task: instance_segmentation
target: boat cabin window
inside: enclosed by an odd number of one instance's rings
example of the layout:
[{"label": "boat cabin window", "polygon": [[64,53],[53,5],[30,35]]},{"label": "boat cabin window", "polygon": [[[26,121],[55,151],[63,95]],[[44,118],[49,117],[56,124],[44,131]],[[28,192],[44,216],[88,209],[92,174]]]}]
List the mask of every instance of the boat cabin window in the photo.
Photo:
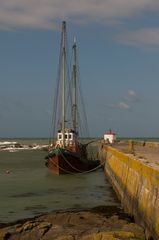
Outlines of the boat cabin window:
[{"label": "boat cabin window", "polygon": [[58,134],[58,139],[62,139],[62,134]]},{"label": "boat cabin window", "polygon": [[[74,138],[74,134],[72,133],[65,133],[65,140],[69,141],[67,140],[73,140]],[[62,140],[63,138],[63,134],[62,133],[58,133],[58,140]]]}]

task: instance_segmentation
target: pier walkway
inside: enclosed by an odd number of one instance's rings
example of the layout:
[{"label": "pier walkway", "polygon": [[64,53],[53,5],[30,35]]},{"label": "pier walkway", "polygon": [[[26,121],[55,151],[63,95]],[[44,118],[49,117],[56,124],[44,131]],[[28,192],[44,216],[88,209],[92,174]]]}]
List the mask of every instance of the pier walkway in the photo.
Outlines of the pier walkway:
[{"label": "pier walkway", "polygon": [[113,147],[126,154],[132,157],[141,161],[142,163],[154,168],[158,170],[159,170],[159,146],[154,145],[154,148],[152,144],[150,145],[152,146],[147,146],[145,145],[143,146],[137,143],[132,144],[128,142],[122,143],[123,142],[116,144],[113,145]]}]

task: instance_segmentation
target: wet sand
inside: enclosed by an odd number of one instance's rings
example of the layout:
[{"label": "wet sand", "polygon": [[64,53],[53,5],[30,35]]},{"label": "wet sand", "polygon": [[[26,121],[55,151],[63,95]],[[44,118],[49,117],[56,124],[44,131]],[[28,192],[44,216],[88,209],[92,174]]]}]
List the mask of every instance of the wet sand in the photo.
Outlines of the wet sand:
[{"label": "wet sand", "polygon": [[86,210],[73,210],[53,212],[36,217],[31,219],[21,220],[11,224],[1,224],[0,229],[0,239],[7,240],[29,240],[27,239],[36,240],[80,240],[121,240],[141,240],[145,239],[144,235],[144,231],[141,227],[134,223],[130,217],[124,213],[122,209],[118,207],[111,206],[105,207],[106,206],[101,206]]}]

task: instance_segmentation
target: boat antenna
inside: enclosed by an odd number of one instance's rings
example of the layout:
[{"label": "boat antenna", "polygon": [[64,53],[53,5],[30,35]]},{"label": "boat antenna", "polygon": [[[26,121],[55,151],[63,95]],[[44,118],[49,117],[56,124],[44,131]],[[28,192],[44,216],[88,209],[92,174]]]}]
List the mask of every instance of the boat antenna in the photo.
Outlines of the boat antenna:
[{"label": "boat antenna", "polygon": [[65,74],[66,70],[65,71],[66,67],[66,49],[65,45],[66,39],[66,23],[64,20],[62,23],[62,67],[61,71],[62,89],[62,100],[61,104],[62,106],[61,110],[62,108],[61,123],[62,128],[63,142],[63,147],[65,147],[65,84],[66,72]]},{"label": "boat antenna", "polygon": [[76,39],[74,36],[74,43],[72,48],[73,50],[73,86],[72,99],[73,103],[72,108],[72,116],[73,124],[73,128],[76,133],[77,129],[77,99],[76,84],[77,74],[76,59],[76,52],[77,48],[76,43]]}]

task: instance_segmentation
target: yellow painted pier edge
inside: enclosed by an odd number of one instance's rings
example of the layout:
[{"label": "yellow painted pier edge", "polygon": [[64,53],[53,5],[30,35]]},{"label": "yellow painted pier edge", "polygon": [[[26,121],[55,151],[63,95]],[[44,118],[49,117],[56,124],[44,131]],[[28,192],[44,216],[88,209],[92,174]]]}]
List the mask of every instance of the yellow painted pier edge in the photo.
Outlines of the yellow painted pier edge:
[{"label": "yellow painted pier edge", "polygon": [[159,171],[143,163],[138,159],[131,155],[126,154],[110,146],[105,146],[103,145],[99,151],[99,155],[102,162],[104,162],[104,170],[107,176],[119,198],[122,204],[125,211],[134,217],[136,222],[140,224],[144,227],[147,239],[151,236],[157,240],[159,239]]}]

